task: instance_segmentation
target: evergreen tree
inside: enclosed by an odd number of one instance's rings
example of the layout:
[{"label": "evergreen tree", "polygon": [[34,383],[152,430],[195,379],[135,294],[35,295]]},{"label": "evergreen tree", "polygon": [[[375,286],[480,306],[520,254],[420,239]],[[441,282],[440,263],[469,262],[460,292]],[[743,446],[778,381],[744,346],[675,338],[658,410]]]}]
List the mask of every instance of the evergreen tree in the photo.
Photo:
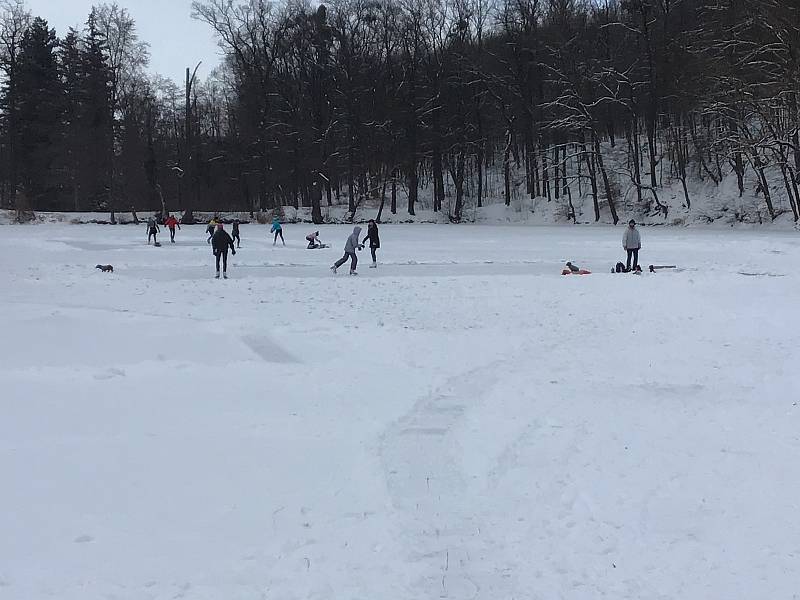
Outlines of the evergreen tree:
[{"label": "evergreen tree", "polygon": [[18,155],[20,182],[30,203],[35,206],[53,203],[57,195],[58,177],[53,169],[57,144],[60,135],[64,105],[64,92],[59,75],[56,53],[57,39],[54,30],[50,29],[45,19],[35,18],[22,40],[17,70],[17,85],[16,120],[18,124],[16,146]]},{"label": "evergreen tree", "polygon": [[80,71],[81,83],[80,95],[81,99],[80,119],[84,132],[86,144],[82,153],[79,185],[86,198],[92,203],[92,207],[99,210],[110,210],[114,222],[114,209],[110,192],[112,156],[113,150],[113,117],[111,107],[111,92],[112,74],[107,59],[105,39],[97,26],[96,14],[93,9],[89,17],[83,45],[81,49]]},{"label": "evergreen tree", "polygon": [[86,146],[86,131],[82,117],[85,104],[83,85],[81,40],[78,31],[70,29],[60,46],[60,66],[61,78],[65,93],[63,134],[60,141],[58,156],[59,169],[62,174],[63,186],[67,197],[65,200],[72,210],[79,211],[83,209],[80,173],[83,151]]}]

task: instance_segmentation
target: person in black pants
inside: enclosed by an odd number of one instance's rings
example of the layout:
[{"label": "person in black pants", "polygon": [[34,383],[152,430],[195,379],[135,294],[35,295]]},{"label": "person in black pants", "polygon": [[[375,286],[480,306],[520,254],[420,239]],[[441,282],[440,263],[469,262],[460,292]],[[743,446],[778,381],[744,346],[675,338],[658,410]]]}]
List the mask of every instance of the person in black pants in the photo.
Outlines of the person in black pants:
[{"label": "person in black pants", "polygon": [[380,243],[378,227],[375,221],[371,219],[368,223],[367,233],[362,243],[364,245],[369,238],[372,261],[370,268],[377,268],[376,255],[376,250],[380,248]]},{"label": "person in black pants", "polygon": [[[623,236],[623,247],[627,254],[626,268],[626,272],[629,272],[632,267],[635,272],[638,266],[638,259],[639,251],[641,248],[641,237],[639,231],[637,230],[635,221],[631,218]],[[630,264],[633,258],[633,265]]]},{"label": "person in black pants", "polygon": [[218,223],[211,240],[213,252],[216,258],[216,278],[220,278],[220,259],[222,259],[223,271],[223,277],[227,280],[227,256],[229,247],[234,256],[236,252],[231,236],[224,230],[223,223]]},{"label": "person in black pants", "polygon": [[361,228],[357,226],[354,229],[352,234],[348,237],[345,245],[343,257],[337,261],[331,267],[331,269],[335,275],[338,268],[340,267],[349,259],[351,260],[350,275],[357,275],[356,271],[358,259],[355,251],[363,249],[363,245],[359,243]]},{"label": "person in black pants", "polygon": [[148,232],[148,246],[152,237],[154,244],[157,244],[157,235],[160,231],[157,224],[155,218],[150,217],[148,221],[148,226],[147,224]]},{"label": "person in black pants", "polygon": [[240,233],[239,228],[240,222],[238,219],[234,219],[232,226],[232,239],[237,242],[237,248],[239,248],[241,239],[240,238]]}]

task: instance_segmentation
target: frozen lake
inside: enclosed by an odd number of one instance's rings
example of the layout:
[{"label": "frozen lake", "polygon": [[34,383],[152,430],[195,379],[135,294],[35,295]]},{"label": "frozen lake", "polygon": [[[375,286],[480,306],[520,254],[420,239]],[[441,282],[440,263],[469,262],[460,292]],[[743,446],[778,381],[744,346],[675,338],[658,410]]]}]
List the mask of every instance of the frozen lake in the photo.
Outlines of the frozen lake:
[{"label": "frozen lake", "polygon": [[[0,359],[0,599],[222,600],[623,599],[793,598],[800,578],[800,409],[798,312],[800,237],[796,232],[642,228],[641,264],[678,265],[678,271],[612,275],[610,269],[622,256],[622,227],[382,226],[378,269],[368,269],[369,251],[361,252],[358,278],[329,273],[352,227],[321,226],[321,238],[333,248],[309,251],[304,238],[313,226],[289,224],[284,230],[288,246],[273,247],[267,226],[243,225],[243,248],[230,260],[229,281],[213,280],[213,258],[202,226],[185,227],[158,249],[145,244],[145,227],[81,225],[2,226],[0,244],[7,276],[0,293],[4,322]],[[595,272],[586,278],[559,275],[566,259]],[[114,265],[113,275],[94,270],[97,263]]]}]

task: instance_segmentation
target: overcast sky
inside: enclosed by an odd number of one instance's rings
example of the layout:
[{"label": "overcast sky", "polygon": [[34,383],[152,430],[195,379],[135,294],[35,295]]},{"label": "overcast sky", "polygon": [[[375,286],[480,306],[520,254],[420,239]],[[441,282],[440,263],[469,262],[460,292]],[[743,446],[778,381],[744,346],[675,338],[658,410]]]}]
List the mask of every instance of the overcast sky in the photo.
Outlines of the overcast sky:
[{"label": "overcast sky", "polygon": [[[193,68],[199,61],[203,61],[199,74],[202,78],[220,63],[219,49],[208,25],[191,18],[191,0],[117,0],[118,4],[127,9],[136,22],[140,40],[150,43],[151,61],[151,71],[181,82],[185,76],[185,68],[189,66]],[[82,30],[93,4],[99,4],[102,0],[25,0],[33,15],[45,18],[56,31],[61,38],[71,25]]]}]

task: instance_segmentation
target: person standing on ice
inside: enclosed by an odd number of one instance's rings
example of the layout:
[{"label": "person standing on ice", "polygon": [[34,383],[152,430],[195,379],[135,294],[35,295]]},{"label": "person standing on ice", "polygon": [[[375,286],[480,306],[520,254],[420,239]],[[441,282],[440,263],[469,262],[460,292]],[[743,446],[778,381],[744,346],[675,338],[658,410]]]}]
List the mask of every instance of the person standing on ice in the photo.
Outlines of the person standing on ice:
[{"label": "person standing on ice", "polygon": [[280,236],[282,242],[285,247],[285,242],[282,231],[282,226],[278,217],[274,216],[272,224],[271,233],[274,232],[274,239],[273,246],[275,246],[277,242],[278,236]]},{"label": "person standing on ice", "polygon": [[171,243],[175,243],[175,231],[176,225],[178,229],[180,229],[180,225],[177,219],[173,216],[168,214],[164,222],[164,223],[169,229],[170,233]]},{"label": "person standing on ice", "polygon": [[239,219],[234,219],[232,226],[232,239],[237,242],[237,248],[239,248],[241,239],[240,238],[240,234],[239,227],[240,223]]},{"label": "person standing on ice", "polygon": [[[627,251],[626,271],[630,271],[632,267],[635,271],[638,266],[638,255],[641,248],[641,239],[639,231],[636,228],[636,222],[632,218],[629,222],[628,227],[625,231],[623,237],[623,248]],[[631,264],[633,258],[633,266]]]},{"label": "person standing on ice", "polygon": [[377,268],[376,255],[376,250],[380,248],[380,243],[378,227],[374,219],[370,219],[368,222],[367,234],[362,243],[363,246],[369,238],[372,261],[370,268]]},{"label": "person standing on ice", "polygon": [[212,218],[209,222],[206,231],[208,235],[207,243],[211,243],[212,238],[215,232],[215,228],[217,224],[216,218]]},{"label": "person standing on ice", "polygon": [[232,239],[224,229],[223,223],[218,223],[212,238],[212,249],[216,259],[216,278],[220,278],[220,259],[222,259],[223,269],[223,277],[227,280],[227,256],[229,248],[234,256],[236,252]]},{"label": "person standing on ice", "polygon": [[355,226],[352,234],[348,237],[345,245],[343,257],[331,266],[331,269],[335,274],[338,268],[344,264],[349,259],[351,260],[350,275],[357,275],[356,271],[358,260],[356,253],[356,250],[363,250],[363,245],[359,243],[360,234],[362,230],[359,226]]},{"label": "person standing on ice", "polygon": [[148,234],[148,239],[147,243],[150,244],[151,236],[154,243],[157,244],[157,235],[160,231],[154,217],[150,217],[147,224]]}]

